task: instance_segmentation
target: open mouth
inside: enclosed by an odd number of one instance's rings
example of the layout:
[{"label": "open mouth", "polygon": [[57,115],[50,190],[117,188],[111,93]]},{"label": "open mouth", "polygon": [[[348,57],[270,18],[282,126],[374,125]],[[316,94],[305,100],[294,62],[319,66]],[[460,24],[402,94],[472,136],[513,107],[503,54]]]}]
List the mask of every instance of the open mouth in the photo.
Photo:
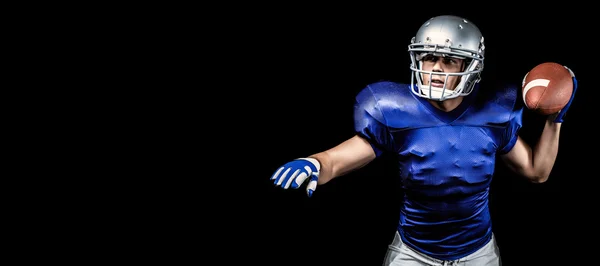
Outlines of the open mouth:
[{"label": "open mouth", "polygon": [[444,85],[444,81],[442,79],[436,78],[432,78],[431,83],[432,86],[437,87],[443,87]]}]

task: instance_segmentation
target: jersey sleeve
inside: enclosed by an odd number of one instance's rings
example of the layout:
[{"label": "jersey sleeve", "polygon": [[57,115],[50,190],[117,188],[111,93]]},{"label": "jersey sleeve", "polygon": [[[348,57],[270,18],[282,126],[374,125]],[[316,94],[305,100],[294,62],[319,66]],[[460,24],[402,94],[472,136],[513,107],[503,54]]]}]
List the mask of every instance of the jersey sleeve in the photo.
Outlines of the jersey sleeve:
[{"label": "jersey sleeve", "polygon": [[390,150],[391,145],[390,140],[391,140],[388,128],[385,123],[385,118],[382,111],[378,105],[377,100],[370,87],[368,86],[359,92],[355,99],[354,112],[354,124],[356,133],[370,142],[373,149],[378,157],[384,152]]},{"label": "jersey sleeve", "polygon": [[522,120],[524,105],[520,103],[517,99],[513,108],[510,114],[510,117],[501,140],[499,152],[501,154],[505,154],[509,152],[514,146],[518,138],[518,133],[522,126]]}]

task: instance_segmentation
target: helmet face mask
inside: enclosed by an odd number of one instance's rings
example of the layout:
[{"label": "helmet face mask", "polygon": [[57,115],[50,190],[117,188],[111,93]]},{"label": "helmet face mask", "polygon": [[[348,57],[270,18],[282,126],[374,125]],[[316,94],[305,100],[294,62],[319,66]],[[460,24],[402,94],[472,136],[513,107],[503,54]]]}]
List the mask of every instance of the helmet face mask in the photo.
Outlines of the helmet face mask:
[{"label": "helmet face mask", "polygon": [[[408,49],[411,60],[410,68],[412,72],[411,77],[411,91],[417,96],[439,101],[468,95],[472,92],[474,87],[481,79],[480,74],[483,69],[484,53],[485,46],[483,36],[476,26],[470,22],[460,17],[446,15],[432,18],[421,26],[416,35],[412,39]],[[465,60],[465,67],[459,72],[435,72],[423,70],[423,59],[429,55],[446,58],[446,57],[457,58]],[[434,75],[446,81],[452,76],[458,76],[460,82],[453,88],[447,87],[447,81],[442,88],[432,86],[431,80]],[[428,75],[428,79],[425,83],[424,75]]]}]

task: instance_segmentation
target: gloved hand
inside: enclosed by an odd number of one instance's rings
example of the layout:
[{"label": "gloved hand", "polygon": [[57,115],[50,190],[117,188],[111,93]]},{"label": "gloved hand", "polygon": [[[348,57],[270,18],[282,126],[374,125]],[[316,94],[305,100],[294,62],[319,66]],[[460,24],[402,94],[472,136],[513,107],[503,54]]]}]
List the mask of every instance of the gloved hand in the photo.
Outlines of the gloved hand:
[{"label": "gloved hand", "polygon": [[306,190],[309,197],[311,197],[316,188],[320,169],[320,164],[315,158],[299,158],[285,164],[278,169],[271,178],[277,186],[280,186],[285,189],[291,187],[295,189],[299,188],[306,179],[310,177]]},{"label": "gloved hand", "polygon": [[554,120],[555,123],[562,123],[564,119],[564,117],[572,102],[574,98],[576,90],[577,90],[577,81],[574,74],[572,70],[565,66],[564,66],[570,73],[572,77],[573,81],[573,92],[570,99],[567,104],[563,107],[557,115]]}]

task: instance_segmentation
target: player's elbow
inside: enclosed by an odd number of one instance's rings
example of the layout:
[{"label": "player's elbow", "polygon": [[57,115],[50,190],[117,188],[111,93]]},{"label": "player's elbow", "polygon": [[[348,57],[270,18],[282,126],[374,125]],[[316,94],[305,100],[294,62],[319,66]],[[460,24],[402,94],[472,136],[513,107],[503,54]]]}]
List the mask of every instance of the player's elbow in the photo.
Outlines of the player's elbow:
[{"label": "player's elbow", "polygon": [[549,174],[547,173],[533,173],[525,176],[527,177],[527,178],[530,182],[539,184],[544,183],[549,179]]},{"label": "player's elbow", "polygon": [[530,178],[530,180],[532,183],[536,183],[539,184],[544,183],[548,180],[548,176],[535,176],[537,177]]}]

